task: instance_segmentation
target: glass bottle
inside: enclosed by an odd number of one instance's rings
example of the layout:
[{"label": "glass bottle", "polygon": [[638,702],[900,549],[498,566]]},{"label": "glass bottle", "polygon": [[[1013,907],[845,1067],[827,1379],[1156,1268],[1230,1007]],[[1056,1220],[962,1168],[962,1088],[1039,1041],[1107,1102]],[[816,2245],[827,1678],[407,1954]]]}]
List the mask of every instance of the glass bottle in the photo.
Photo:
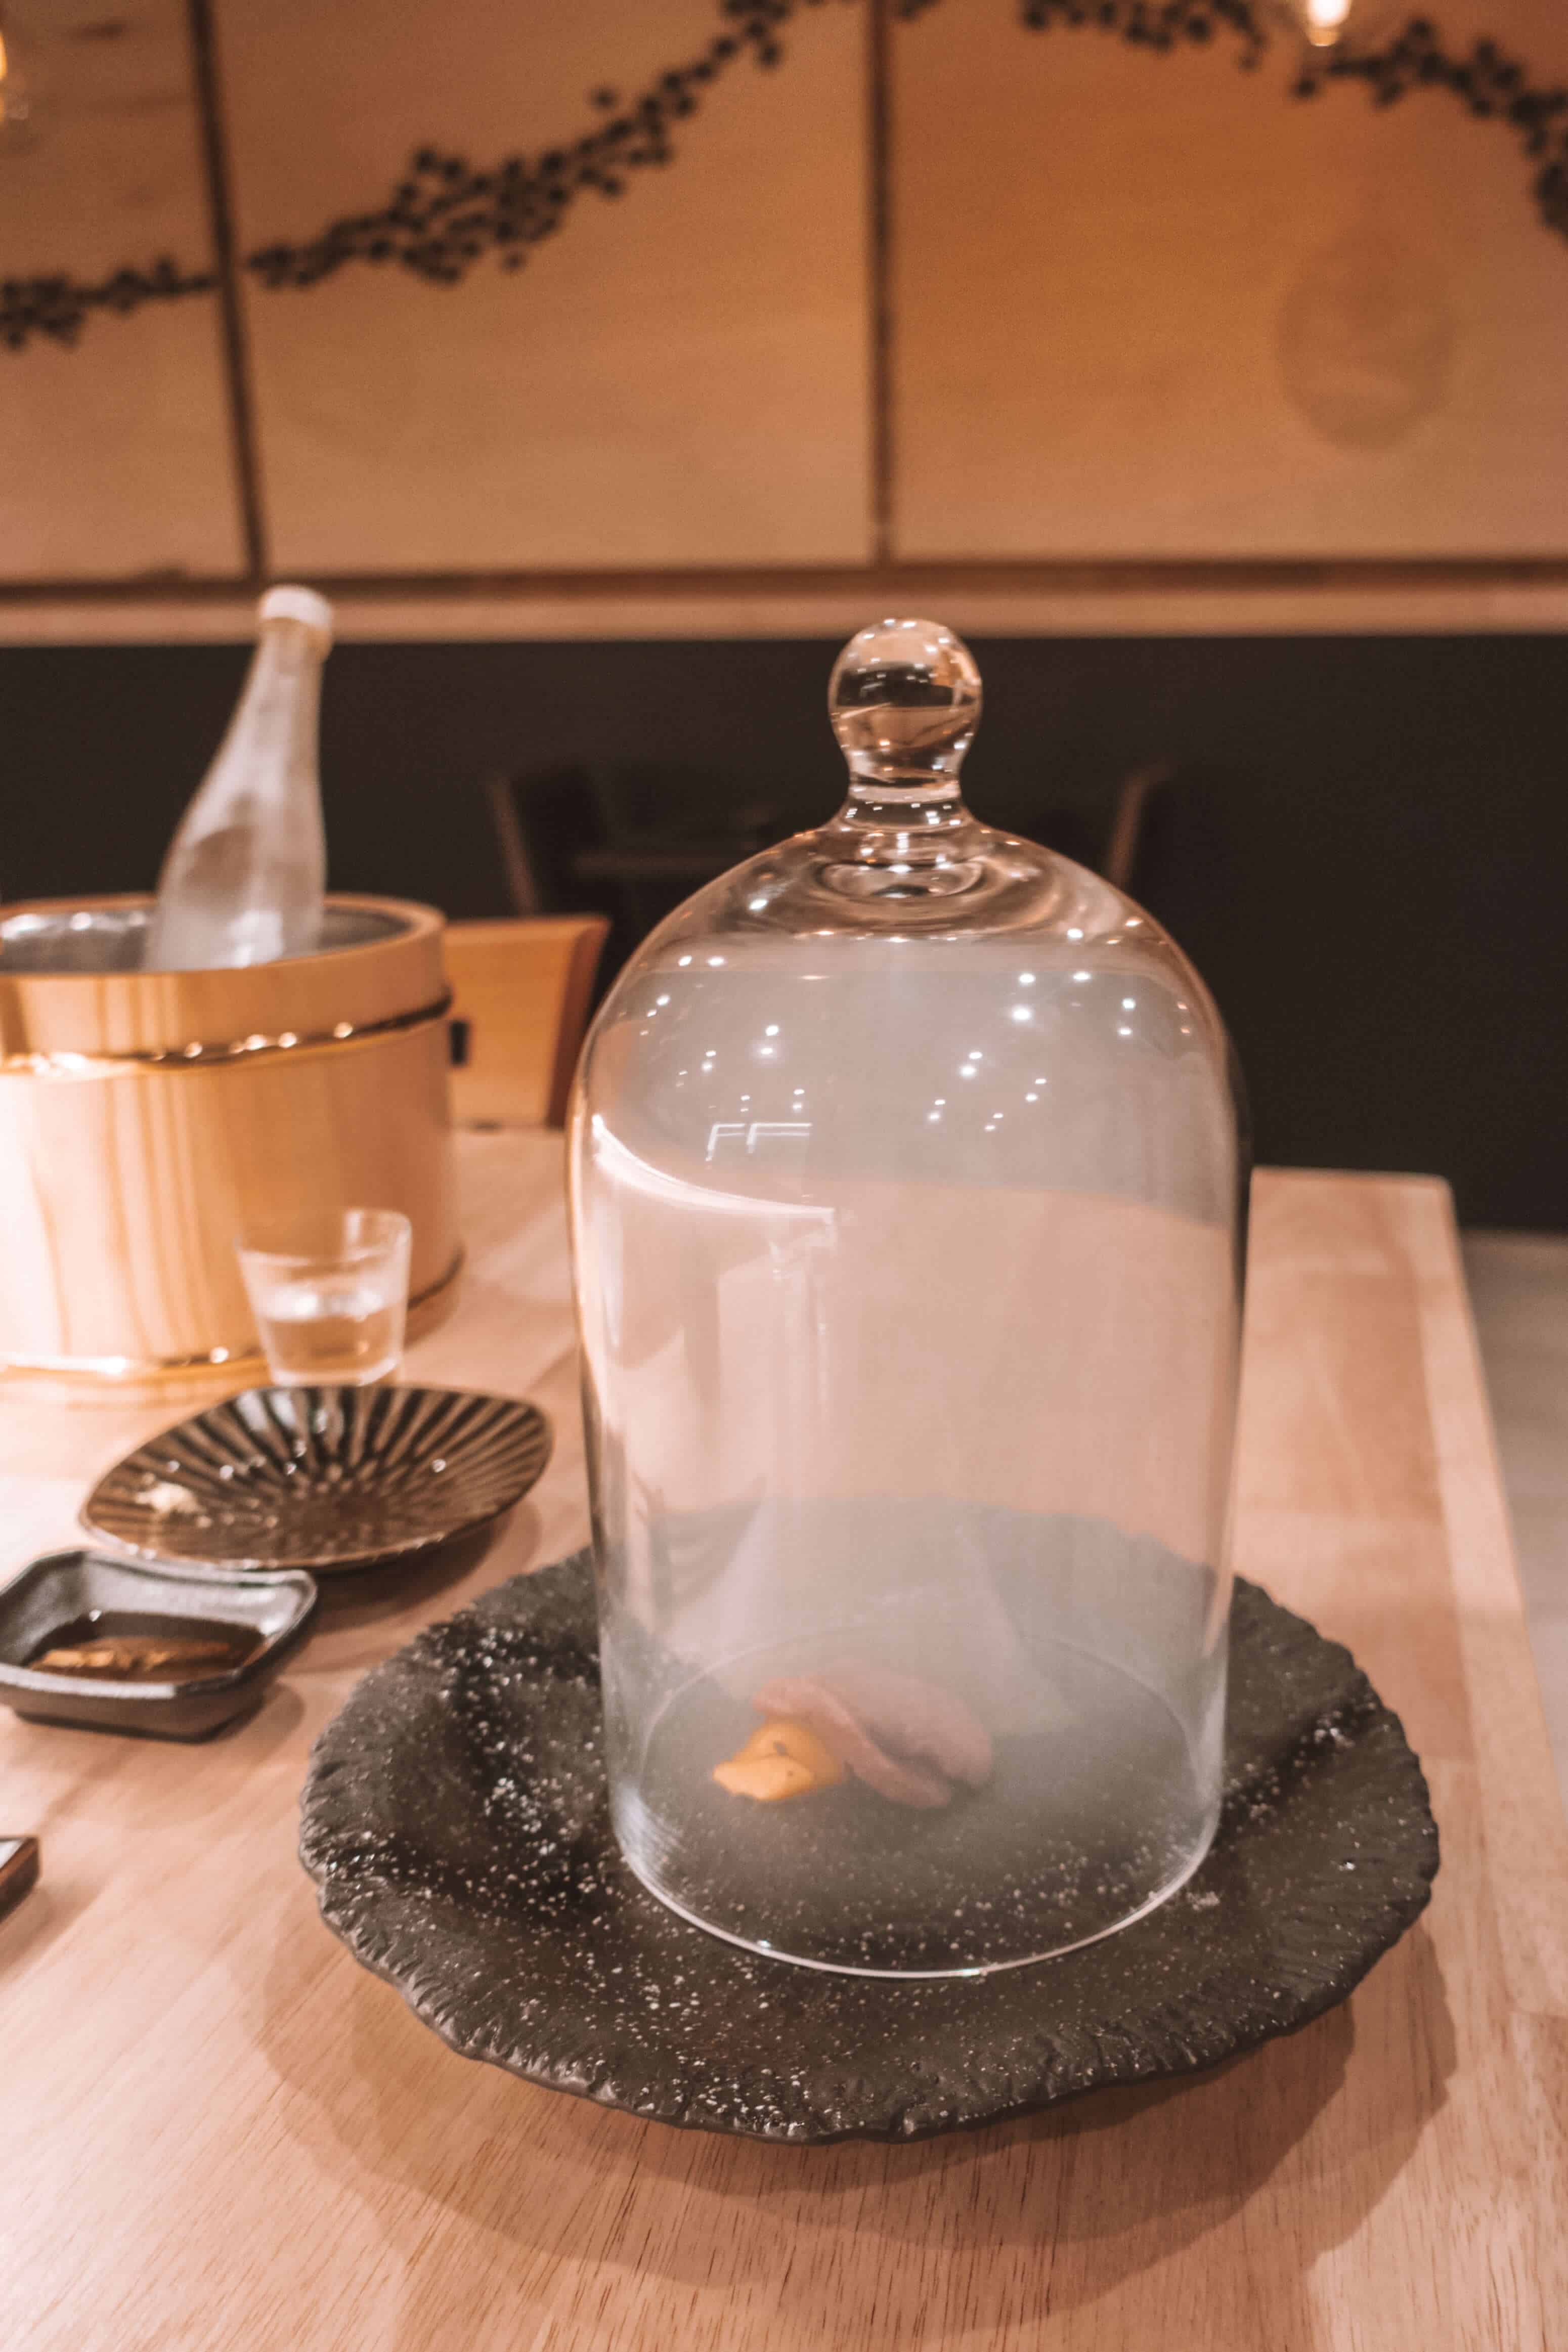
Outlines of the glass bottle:
[{"label": "glass bottle", "polygon": [[318,768],[318,716],[321,668],[331,644],[332,608],[324,598],[301,586],[270,589],[258,603],[258,640],[245,688],[217,754],[179,824],[163,863],[144,961],[148,969],[190,969],[250,965],[308,951],[318,944],[325,882],[325,845]]},{"label": "glass bottle", "polygon": [[646,940],[597,1016],[578,1076],[571,1129],[572,1199],[613,1821],[627,1864],[674,1910],[738,1943],[816,1966],[888,1975],[979,1972],[1070,1949],[1142,1916],[1197,1867],[1218,1817],[1229,1584],[1226,1529],[1237,1362],[1244,1157],[1228,1040],[1204,984],[1152,919],[1096,875],[972,817],[958,776],[980,712],[980,677],[965,646],[940,625],[910,619],[862,630],[833,670],[829,709],[851,775],[839,814],[703,887]]}]

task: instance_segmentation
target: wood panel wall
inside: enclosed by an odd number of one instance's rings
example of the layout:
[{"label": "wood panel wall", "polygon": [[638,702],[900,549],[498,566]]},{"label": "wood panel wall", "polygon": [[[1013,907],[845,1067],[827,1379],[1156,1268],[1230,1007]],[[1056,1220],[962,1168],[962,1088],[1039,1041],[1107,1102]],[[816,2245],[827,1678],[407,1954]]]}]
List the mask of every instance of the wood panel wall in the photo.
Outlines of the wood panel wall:
[{"label": "wood panel wall", "polygon": [[[44,336],[19,352],[0,348],[0,579],[142,583],[161,577],[231,578],[247,564],[218,294],[214,291],[95,320],[79,351]],[[71,271],[99,280],[123,264],[177,253],[193,273],[212,269],[216,256],[189,23],[182,0],[138,0],[122,15],[105,0],[37,0],[5,14],[15,56],[37,95],[35,140],[17,152],[0,146],[0,278]]]},{"label": "wood panel wall", "polygon": [[[868,556],[869,396],[864,154],[866,9],[837,1],[802,12],[776,70],[742,61],[679,127],[671,163],[629,173],[621,196],[585,195],[515,274],[488,263],[453,288],[363,265],[309,292],[245,289],[269,549],[281,568],[340,573],[859,562]],[[220,0],[218,21],[230,110],[237,226],[245,245],[302,236],[378,194],[423,141],[486,164],[564,142],[595,121],[588,93],[602,87],[623,105],[702,50],[717,25],[713,0],[576,0],[566,9],[518,8],[515,0]]]},{"label": "wood panel wall", "polygon": [[[1220,44],[1183,44],[1170,56],[1066,30],[1031,37],[989,0],[944,0],[894,41],[895,544],[903,557],[1408,559],[1568,555],[1568,243],[1541,226],[1527,165],[1495,120],[1472,118],[1444,93],[1419,93],[1376,112],[1358,89],[1291,100],[1296,56],[1281,42],[1249,73]],[[1559,0],[1441,0],[1447,43],[1466,51],[1504,17],[1521,54],[1568,68],[1568,26]]]},{"label": "wood panel wall", "polygon": [[[33,146],[0,155],[0,277],[97,276],[169,255],[213,289],[86,319],[73,347],[42,336],[0,352],[0,635],[239,634],[261,579],[301,572],[337,593],[350,630],[396,635],[784,633],[836,628],[885,596],[933,602],[971,628],[1563,626],[1568,614],[1568,240],[1542,225],[1515,135],[1431,90],[1380,110],[1356,87],[1293,100],[1296,50],[1279,39],[1252,73],[1223,37],[1162,56],[1094,29],[1027,31],[1016,0],[823,0],[785,12],[771,67],[742,47],[670,126],[671,160],[583,195],[520,269],[484,253],[450,286],[358,258],[307,288],[268,286],[247,257],[382,206],[421,147],[496,172],[609,124],[736,23],[717,0],[578,0],[571,9],[520,9],[504,0],[33,0],[6,11],[13,48],[47,93]],[[1568,27],[1556,0],[1443,0],[1438,25],[1451,50],[1493,36],[1544,81],[1568,74]]]}]

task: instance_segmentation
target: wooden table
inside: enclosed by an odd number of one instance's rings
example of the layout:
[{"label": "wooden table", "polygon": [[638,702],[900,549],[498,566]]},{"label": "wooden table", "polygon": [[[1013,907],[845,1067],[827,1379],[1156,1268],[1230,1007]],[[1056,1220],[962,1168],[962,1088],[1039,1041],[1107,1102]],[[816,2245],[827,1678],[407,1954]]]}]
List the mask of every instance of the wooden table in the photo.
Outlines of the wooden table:
[{"label": "wooden table", "polygon": [[[543,2347],[828,2352],[930,2346],[1096,2347],[1096,2352],[1421,2352],[1568,2345],[1568,1864],[1445,1188],[1427,1180],[1266,1173],[1256,1188],[1237,1564],[1352,1645],[1423,1754],[1444,1839],[1432,1909],[1344,2007],[1221,2072],[923,2146],[794,2150],[681,2134],[539,2090],[455,2057],[328,1936],[295,1857],[296,1802],[309,1743],[365,1667],[473,1591],[580,1541],[584,1517],[556,1138],[464,1140],[471,1280],[453,1321],[411,1351],[412,1373],[530,1392],[557,1422],[554,1465],[482,1563],[339,1602],[257,1718],[204,1748],[0,1724],[0,1828],[39,1832],[42,1884],[0,1930],[5,2239],[0,2344],[15,2352],[543,2352]],[[89,1474],[167,1415],[166,1402],[76,1402],[16,1386],[0,1392],[7,1562],[69,1531]]]}]

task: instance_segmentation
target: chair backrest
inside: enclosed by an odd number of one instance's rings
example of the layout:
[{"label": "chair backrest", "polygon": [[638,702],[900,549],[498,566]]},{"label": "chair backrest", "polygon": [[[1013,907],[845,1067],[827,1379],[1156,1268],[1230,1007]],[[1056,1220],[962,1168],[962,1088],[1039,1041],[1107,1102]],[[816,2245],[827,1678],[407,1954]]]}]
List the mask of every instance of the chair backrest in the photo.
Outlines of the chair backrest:
[{"label": "chair backrest", "polygon": [[461,1124],[562,1125],[607,922],[601,915],[451,922],[443,939],[447,975],[453,995],[454,1065],[451,1075],[454,1114]]},{"label": "chair backrest", "polygon": [[613,977],[644,937],[692,891],[824,813],[805,801],[794,812],[782,803],[748,802],[734,780],[699,768],[623,761],[584,761],[573,765],[488,775],[481,779],[508,898],[515,914],[531,917],[570,908],[600,911],[611,921],[603,961]]}]

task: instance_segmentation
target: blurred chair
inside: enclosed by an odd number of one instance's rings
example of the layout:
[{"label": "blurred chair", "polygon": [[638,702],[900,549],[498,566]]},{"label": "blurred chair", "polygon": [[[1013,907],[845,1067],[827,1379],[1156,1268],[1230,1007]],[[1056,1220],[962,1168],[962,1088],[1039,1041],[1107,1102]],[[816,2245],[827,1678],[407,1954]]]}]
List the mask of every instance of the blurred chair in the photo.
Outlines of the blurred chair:
[{"label": "blurred chair", "polygon": [[1160,761],[1131,772],[1117,789],[1100,869],[1107,879],[1142,903],[1151,865],[1151,850],[1160,845],[1148,822],[1152,803],[1158,803],[1160,813],[1177,772],[1169,762]]},{"label": "blurred chair", "polygon": [[[679,768],[585,763],[513,774],[493,773],[481,780],[508,894],[519,916],[539,918],[567,907],[594,907],[608,922],[601,984],[607,985],[645,936],[692,891],[796,830],[820,821],[823,808],[746,801],[713,774]],[[997,820],[1090,867],[1137,897],[1149,846],[1150,819],[1158,817],[1176,772],[1161,761],[1132,771],[1116,788],[1110,805],[1048,805],[1029,798]]]},{"label": "blurred chair", "polygon": [[457,921],[447,924],[443,945],[452,996],[453,1065],[451,1077],[453,1113],[459,1123],[504,1126],[562,1125],[607,926],[605,917],[592,914]]},{"label": "blurred chair", "polygon": [[649,930],[696,888],[816,817],[821,812],[746,801],[721,776],[681,767],[588,763],[482,779],[509,897],[520,915],[541,915],[571,907],[595,908],[610,920],[604,978],[611,979]]}]

